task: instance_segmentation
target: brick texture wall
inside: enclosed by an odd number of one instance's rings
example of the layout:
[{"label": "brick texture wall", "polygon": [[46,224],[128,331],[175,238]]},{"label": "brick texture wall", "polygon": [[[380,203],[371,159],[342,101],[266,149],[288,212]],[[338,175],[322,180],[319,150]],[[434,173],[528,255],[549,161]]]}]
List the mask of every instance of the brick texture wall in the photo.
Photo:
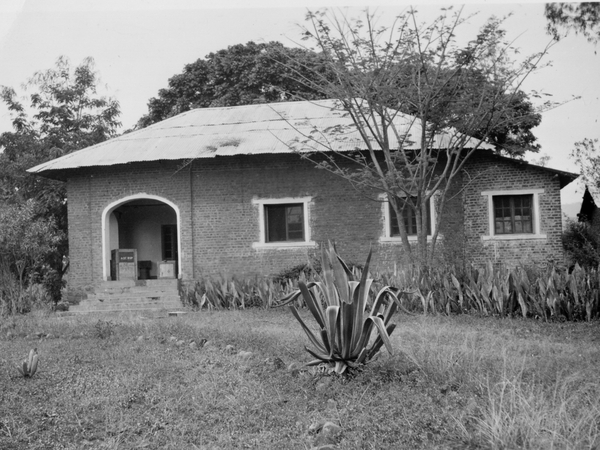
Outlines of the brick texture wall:
[{"label": "brick texture wall", "polygon": [[[199,160],[184,167],[175,162],[143,163],[79,171],[68,179],[69,234],[71,266],[68,280],[72,286],[85,286],[101,281],[103,273],[102,234],[102,214],[108,205],[129,196],[143,194],[159,196],[179,206],[181,222],[181,262],[182,278],[187,280],[213,274],[247,275],[252,274],[273,274],[301,263],[317,253],[318,249],[303,247],[277,248],[254,248],[252,244],[260,240],[259,207],[252,200],[312,196],[309,209],[312,240],[321,243],[333,240],[342,256],[348,261],[363,263],[372,244],[375,252],[374,264],[377,269],[390,269],[406,260],[399,243],[380,243],[384,228],[381,203],[361,196],[345,181],[293,155],[254,155]],[[510,262],[561,260],[559,183],[545,171],[524,170],[523,166],[485,159],[476,159],[470,164],[466,172],[469,183],[463,190],[461,179],[456,180],[445,208],[445,221],[441,229],[440,257],[452,262],[468,258],[479,264],[490,258]],[[508,187],[516,188],[542,187],[545,193],[540,195],[542,231],[549,236],[544,242],[513,241],[483,242],[481,236],[488,233],[487,204],[480,191]]]},{"label": "brick texture wall", "polygon": [[[473,158],[465,170],[465,188],[463,194],[465,217],[465,242],[470,261],[476,264],[483,264],[488,260],[513,266],[519,264],[544,264],[552,261],[561,263],[565,261],[562,246],[562,230],[559,180],[555,175],[542,169],[537,169],[522,163],[496,159],[488,155]],[[490,235],[488,216],[488,197],[480,194],[484,191],[511,190],[526,190],[528,189],[543,189],[543,193],[539,193],[540,217],[533,218],[540,221],[540,233],[546,235],[546,239],[502,240],[496,239],[482,240],[481,236]]]}]

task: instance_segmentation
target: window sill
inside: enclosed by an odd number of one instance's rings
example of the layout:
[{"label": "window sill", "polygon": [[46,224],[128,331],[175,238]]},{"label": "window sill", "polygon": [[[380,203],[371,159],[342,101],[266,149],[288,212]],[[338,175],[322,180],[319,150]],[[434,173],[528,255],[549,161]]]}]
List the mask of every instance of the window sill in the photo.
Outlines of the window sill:
[{"label": "window sill", "polygon": [[254,242],[252,245],[253,248],[258,249],[275,249],[292,248],[296,248],[317,247],[317,243],[313,241],[299,241],[287,242],[283,241],[281,242],[266,243],[262,242]]},{"label": "window sill", "polygon": [[[382,237],[378,240],[382,243],[401,243],[402,241],[401,237]],[[415,242],[415,244],[418,240],[418,236],[408,236],[408,241],[411,242]],[[427,242],[431,242],[432,240],[432,236],[428,234],[427,238]],[[439,240],[441,239],[441,235],[439,235],[437,239]]]},{"label": "window sill", "polygon": [[491,235],[482,236],[482,240],[486,241],[505,240],[534,240],[547,239],[547,234],[508,234],[506,235]]}]

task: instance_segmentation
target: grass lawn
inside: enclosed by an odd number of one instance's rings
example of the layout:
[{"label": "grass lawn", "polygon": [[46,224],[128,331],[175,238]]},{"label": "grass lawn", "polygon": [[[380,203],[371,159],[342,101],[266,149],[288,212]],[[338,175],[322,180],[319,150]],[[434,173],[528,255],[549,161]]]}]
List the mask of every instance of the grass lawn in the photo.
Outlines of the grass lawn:
[{"label": "grass lawn", "polygon": [[[308,341],[288,310],[252,310],[191,313],[182,317],[144,317],[139,315],[67,317],[40,314],[4,319],[0,324],[0,449],[243,449],[306,449],[327,443],[317,429],[326,420],[342,427],[334,436],[335,448],[394,449],[467,448],[600,449],[600,323],[544,323],[540,321],[463,316],[445,317],[396,315],[398,327],[391,338],[397,354],[389,356],[384,348],[376,360],[348,378],[325,374],[315,370],[289,370],[290,363],[310,361],[303,347]],[[41,357],[38,371],[32,379],[21,378],[15,366],[36,346]]]}]

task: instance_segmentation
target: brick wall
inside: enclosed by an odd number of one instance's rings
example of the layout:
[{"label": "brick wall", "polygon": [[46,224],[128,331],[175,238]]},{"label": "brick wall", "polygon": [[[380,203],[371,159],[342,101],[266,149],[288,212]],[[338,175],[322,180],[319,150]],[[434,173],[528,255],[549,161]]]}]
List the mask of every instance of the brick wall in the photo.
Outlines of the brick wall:
[{"label": "brick wall", "polygon": [[[555,175],[542,169],[537,169],[517,161],[511,162],[504,159],[500,160],[489,155],[472,158],[465,171],[465,187],[463,196],[465,215],[465,237],[469,259],[476,264],[482,264],[489,260],[510,265],[555,262],[563,262],[561,209],[560,200],[560,183]],[[545,239],[504,240],[496,239],[482,240],[481,236],[490,235],[488,216],[488,197],[481,195],[481,191],[516,190],[527,190],[529,189],[543,189],[543,193],[539,193],[540,217],[533,218],[540,221],[540,232],[546,235]]]},{"label": "brick wall", "polygon": [[318,242],[335,241],[340,252],[347,260],[364,262],[370,243],[376,243],[380,235],[380,203],[360,197],[346,182],[323,170],[315,169],[312,164],[295,156],[275,155],[197,161],[194,165],[193,175],[194,209],[194,242],[197,250],[194,261],[196,275],[218,273],[277,273],[292,266],[306,262],[310,256],[315,254],[315,249],[304,247],[278,248],[253,248],[252,244],[259,241],[259,207],[252,200],[267,199],[312,197],[309,210],[312,240]]},{"label": "brick wall", "polygon": [[[83,286],[101,281],[103,273],[102,234],[102,212],[115,201],[142,193],[161,197],[178,206],[181,220],[181,266],[183,278],[188,280],[211,274],[273,274],[304,262],[318,251],[315,247],[254,248],[252,244],[259,241],[259,207],[252,200],[288,197],[312,197],[309,209],[312,240],[321,243],[333,240],[342,256],[348,261],[363,263],[372,243],[375,253],[374,264],[377,269],[390,269],[406,260],[399,243],[378,242],[384,231],[381,203],[361,196],[345,181],[293,155],[256,155],[198,160],[183,168],[175,162],[148,163],[100,168],[89,171],[79,171],[68,180],[69,232],[71,267],[68,281],[74,286]],[[558,181],[545,171],[525,170],[521,165],[484,159],[474,160],[468,167],[465,178],[471,181],[463,191],[460,177],[453,186],[445,210],[445,221],[441,228],[440,257],[450,262],[459,262],[466,258],[480,264],[490,257],[512,263],[534,260],[562,259],[560,236],[560,205]],[[541,226],[548,239],[543,241],[482,241],[481,236],[488,233],[487,204],[480,191],[508,187],[516,188],[541,187],[545,190],[540,197],[542,213]]]}]

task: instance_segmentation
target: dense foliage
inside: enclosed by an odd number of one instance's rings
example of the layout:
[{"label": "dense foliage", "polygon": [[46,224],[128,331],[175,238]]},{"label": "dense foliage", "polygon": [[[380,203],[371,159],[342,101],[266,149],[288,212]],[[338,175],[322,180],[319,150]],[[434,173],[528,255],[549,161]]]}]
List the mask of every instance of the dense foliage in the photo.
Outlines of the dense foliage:
[{"label": "dense foliage", "polygon": [[594,227],[588,222],[570,222],[567,226],[563,234],[563,245],[568,257],[572,264],[578,264],[584,267],[595,268],[600,266],[600,233],[598,229]]},{"label": "dense foliage", "polygon": [[0,316],[6,313],[21,313],[29,311],[33,302],[38,299],[31,298],[27,291],[27,287],[35,283],[44,285],[50,288],[60,284],[60,277],[56,269],[48,264],[49,257],[56,253],[64,237],[62,233],[58,231],[54,219],[43,216],[37,209],[38,204],[32,199],[23,204],[9,204],[0,209]]},{"label": "dense foliage", "polygon": [[563,33],[567,34],[570,30],[580,33],[584,36],[591,42],[597,43],[600,39],[600,3],[596,2],[590,2],[570,3],[561,2],[557,3],[547,3],[545,6],[545,14],[548,21],[547,31],[556,39],[560,39]]},{"label": "dense foliage", "polygon": [[[403,268],[394,273],[372,273],[371,295],[374,299],[376,294],[388,285],[398,291],[399,306],[409,312],[436,315],[470,314],[490,316],[538,318],[547,321],[588,321],[600,318],[600,272],[596,266],[583,266],[575,263],[571,268],[523,266],[508,268],[490,263],[484,267],[448,268]],[[321,274],[301,274],[296,281],[288,280],[283,284],[259,277],[241,280],[233,278],[221,277],[205,280],[183,290],[182,295],[185,304],[195,308],[218,309],[234,309],[250,307],[268,308],[282,306],[292,293],[295,306],[307,305],[304,296],[297,290],[300,282],[311,287],[322,280]],[[356,266],[351,272],[358,281],[364,273]]]},{"label": "dense foliage", "polygon": [[[14,89],[3,86],[0,91],[0,98],[7,105],[12,117],[13,131],[0,133],[0,207],[5,208],[25,209],[30,216],[31,222],[25,222],[24,227],[35,227],[41,220],[53,232],[47,236],[54,244],[46,247],[39,261],[29,262],[23,270],[13,270],[15,264],[9,264],[12,275],[19,279],[23,273],[30,277],[23,283],[28,284],[36,277],[42,279],[55,300],[59,299],[62,277],[67,266],[64,259],[68,256],[66,191],[63,183],[27,173],[27,169],[44,162],[103,141],[115,135],[119,124],[120,109],[117,100],[97,94],[98,77],[92,58],[87,58],[74,69],[66,58],[60,57],[52,69],[38,72],[25,84],[26,101],[21,100]],[[5,221],[1,226],[0,235],[8,235],[15,224]],[[4,275],[0,282],[5,286],[11,285]],[[7,254],[6,240],[0,253]]]}]

